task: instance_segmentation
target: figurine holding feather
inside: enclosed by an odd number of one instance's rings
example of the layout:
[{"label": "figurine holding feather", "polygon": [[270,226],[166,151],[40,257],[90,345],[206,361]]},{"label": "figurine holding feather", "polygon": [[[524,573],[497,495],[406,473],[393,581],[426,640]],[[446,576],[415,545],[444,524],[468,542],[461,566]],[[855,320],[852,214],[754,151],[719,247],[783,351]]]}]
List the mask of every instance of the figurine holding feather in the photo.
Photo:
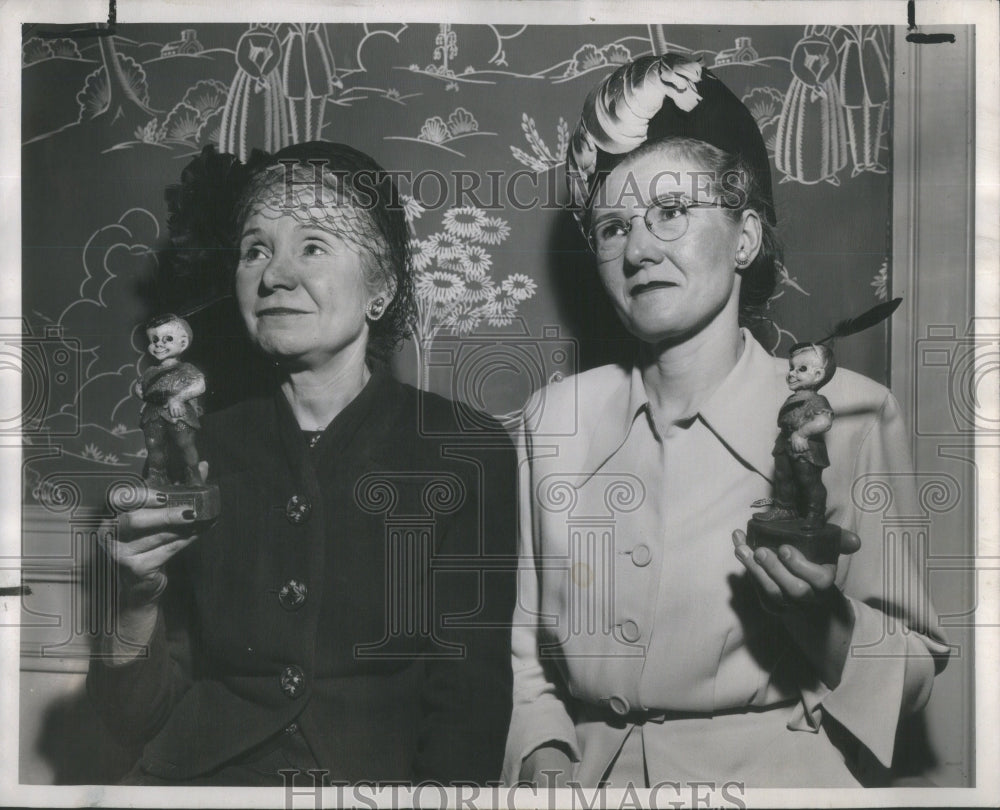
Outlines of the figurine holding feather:
[{"label": "figurine holding feather", "polygon": [[832,427],[834,412],[829,402],[818,390],[834,376],[837,367],[831,342],[872,327],[891,316],[903,299],[897,298],[872,308],[858,317],[841,321],[828,336],[819,341],[799,343],[791,348],[786,381],[792,392],[781,406],[777,421],[779,432],[772,452],[775,462],[773,498],[767,511],[754,514],[747,527],[747,543],[752,548],[766,546],[776,550],[785,544],[794,546],[815,563],[835,563],[839,553],[841,527],[826,522],[827,491],[822,482],[822,470],[830,465],[824,435]]}]

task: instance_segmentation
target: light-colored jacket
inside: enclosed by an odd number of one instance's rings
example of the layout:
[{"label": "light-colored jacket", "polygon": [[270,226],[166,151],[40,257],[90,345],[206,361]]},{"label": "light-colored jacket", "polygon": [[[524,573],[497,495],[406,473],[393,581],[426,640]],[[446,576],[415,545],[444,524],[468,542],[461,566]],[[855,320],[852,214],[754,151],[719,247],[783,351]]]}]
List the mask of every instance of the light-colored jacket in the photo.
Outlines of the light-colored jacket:
[{"label": "light-colored jacket", "polygon": [[[896,401],[885,387],[843,368],[823,389],[836,414],[827,441],[831,462],[822,479],[829,491],[827,520],[860,535],[862,550],[839,560],[836,582],[848,597],[855,616],[853,643],[839,686],[831,690],[807,667],[778,622],[761,609],[733,552],[731,531],[746,527],[754,500],[771,496],[776,413],[787,396],[787,361],[773,358],[745,331],[745,349],[734,369],[691,419],[659,438],[648,419],[646,396],[638,369],[611,365],[570,377],[539,390],[526,407],[520,439],[520,570],[513,631],[514,703],[504,769],[505,781],[516,782],[524,756],[549,741],[562,742],[579,762],[577,776],[583,785],[596,783],[622,743],[637,710],[722,717],[746,711],[779,710],[790,734],[818,733],[826,715],[834,718],[885,766],[890,764],[900,707],[925,701],[933,678],[948,654],[921,576],[928,536],[911,531],[914,517],[925,514],[916,496],[908,439]],[[652,780],[658,764],[646,762]],[[717,766],[706,762],[705,776]]]}]

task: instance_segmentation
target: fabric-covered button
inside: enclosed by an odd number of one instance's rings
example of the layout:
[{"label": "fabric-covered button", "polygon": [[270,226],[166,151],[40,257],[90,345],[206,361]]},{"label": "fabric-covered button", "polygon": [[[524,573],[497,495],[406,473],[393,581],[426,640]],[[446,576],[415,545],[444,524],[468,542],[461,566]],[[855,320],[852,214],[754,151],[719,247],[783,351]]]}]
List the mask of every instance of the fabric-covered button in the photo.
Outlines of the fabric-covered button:
[{"label": "fabric-covered button", "polygon": [[630,707],[629,702],[623,697],[617,695],[613,695],[608,700],[608,706],[616,715],[623,716],[629,713]]},{"label": "fabric-covered button", "polygon": [[296,525],[304,523],[309,518],[312,508],[311,503],[302,496],[295,494],[290,497],[286,505],[285,513],[289,522]]},{"label": "fabric-covered button", "polygon": [[621,634],[623,639],[628,642],[631,643],[638,641],[640,637],[640,631],[636,622],[632,620],[627,620],[621,624]]},{"label": "fabric-covered button", "polygon": [[649,547],[644,544],[639,544],[632,549],[631,554],[632,562],[639,567],[646,567],[651,561],[652,557],[652,553]]},{"label": "fabric-covered button", "polygon": [[298,665],[289,665],[282,670],[279,681],[281,689],[288,698],[294,699],[299,697],[305,691],[305,676],[303,670]]},{"label": "fabric-covered button", "polygon": [[291,579],[283,585],[279,591],[278,598],[280,605],[285,609],[291,611],[298,610],[306,601],[308,590],[305,584],[295,579]]}]

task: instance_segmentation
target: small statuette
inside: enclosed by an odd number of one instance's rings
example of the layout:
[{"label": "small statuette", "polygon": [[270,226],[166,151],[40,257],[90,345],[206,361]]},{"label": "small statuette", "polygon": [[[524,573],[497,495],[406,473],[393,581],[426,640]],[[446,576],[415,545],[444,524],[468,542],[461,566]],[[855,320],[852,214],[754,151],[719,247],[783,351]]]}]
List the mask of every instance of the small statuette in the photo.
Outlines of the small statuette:
[{"label": "small statuette", "polygon": [[143,402],[140,417],[147,453],[144,478],[148,486],[167,495],[169,508],[184,505],[194,508],[198,521],[210,520],[218,516],[221,504],[218,486],[203,484],[199,470],[199,455],[195,440],[202,412],[199,399],[206,389],[204,376],[195,366],[180,359],[191,343],[193,335],[190,325],[183,318],[169,314],[155,318],[147,324],[148,352],[155,362],[144,370],[135,384],[135,393]]}]

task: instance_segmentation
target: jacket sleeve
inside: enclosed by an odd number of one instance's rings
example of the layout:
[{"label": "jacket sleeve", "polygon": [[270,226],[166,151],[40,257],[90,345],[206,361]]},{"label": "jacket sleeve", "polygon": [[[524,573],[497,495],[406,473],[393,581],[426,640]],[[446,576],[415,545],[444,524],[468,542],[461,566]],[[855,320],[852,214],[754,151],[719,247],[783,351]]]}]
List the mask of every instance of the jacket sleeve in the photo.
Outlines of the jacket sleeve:
[{"label": "jacket sleeve", "polygon": [[444,648],[442,657],[429,659],[422,695],[423,719],[413,777],[418,782],[432,780],[445,784],[456,782],[482,784],[498,781],[510,715],[511,696],[510,621],[514,598],[516,557],[515,480],[515,451],[505,431],[497,425],[495,443],[461,453],[478,458],[478,480],[467,479],[466,485],[473,489],[449,522],[432,564],[435,637]]},{"label": "jacket sleeve", "polygon": [[154,737],[163,726],[180,697],[191,686],[191,643],[188,627],[190,595],[181,558],[171,561],[167,588],[162,598],[155,628],[149,644],[137,657],[122,665],[114,665],[98,650],[91,660],[86,683],[89,697],[106,726],[126,745],[144,744]]},{"label": "jacket sleeve", "polygon": [[811,713],[814,726],[818,726],[820,705],[888,768],[891,764],[899,716],[922,708],[929,696],[935,674],[945,666],[949,651],[927,591],[925,536],[912,525],[912,519],[921,514],[908,447],[908,438],[896,400],[889,394],[864,439],[857,455],[851,481],[851,517],[843,527],[859,534],[862,549],[848,557],[842,557],[837,579],[855,615],[852,642],[839,685],[832,691],[820,683],[803,690],[805,709]]},{"label": "jacket sleeve", "polygon": [[[526,425],[522,425],[518,435],[518,538],[519,558],[517,578],[517,595],[512,624],[513,708],[503,767],[503,782],[509,786],[517,783],[524,758],[544,744],[557,743],[564,747],[575,762],[580,759],[574,723],[566,705],[565,688],[551,666],[543,663],[538,656],[538,624],[540,613],[540,580],[536,562],[540,554],[536,517],[532,494],[533,484],[531,453],[531,435]],[[538,410],[529,406],[526,411]]]}]

